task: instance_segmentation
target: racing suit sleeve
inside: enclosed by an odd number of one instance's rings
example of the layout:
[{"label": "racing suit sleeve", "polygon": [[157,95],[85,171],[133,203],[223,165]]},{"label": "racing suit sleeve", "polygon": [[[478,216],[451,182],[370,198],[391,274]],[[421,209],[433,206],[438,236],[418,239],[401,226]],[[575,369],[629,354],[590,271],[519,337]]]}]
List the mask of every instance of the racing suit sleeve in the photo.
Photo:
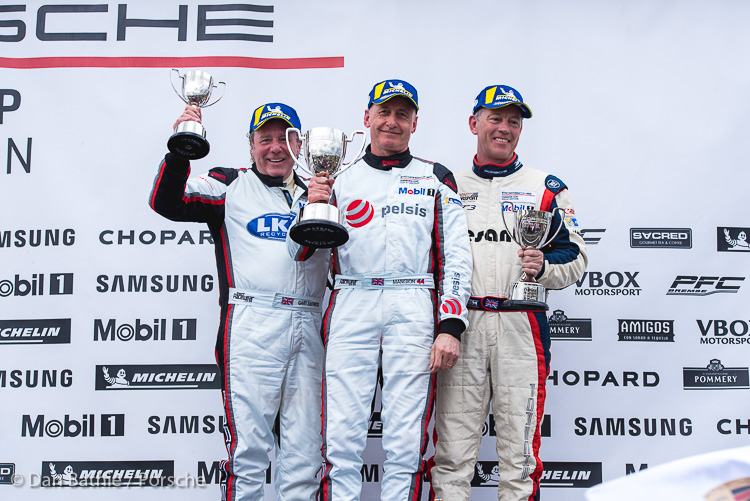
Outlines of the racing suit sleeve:
[{"label": "racing suit sleeve", "polygon": [[461,334],[468,326],[468,311],[466,307],[470,294],[472,270],[472,258],[466,218],[456,188],[456,184],[451,171],[439,164],[435,164],[435,174],[440,182],[435,199],[435,219],[433,229],[433,250],[437,266],[434,270],[436,281],[439,304],[438,313],[438,333],[448,333],[459,339]]},{"label": "racing suit sleeve", "polygon": [[548,289],[561,289],[570,285],[581,277],[587,266],[586,246],[580,233],[571,198],[567,188],[564,188],[553,197],[549,210],[559,207],[565,209],[564,218],[560,216],[560,211],[556,211],[552,224],[551,232],[555,232],[561,224],[560,231],[550,244],[543,248],[544,258],[544,265],[536,279]]},{"label": "racing suit sleeve", "polygon": [[208,173],[200,177],[188,180],[190,169],[189,161],[168,152],[161,163],[150,195],[149,204],[154,211],[167,218],[174,221],[184,221],[214,223],[223,221],[224,213],[224,203],[227,187],[237,176],[236,169],[214,168]]}]

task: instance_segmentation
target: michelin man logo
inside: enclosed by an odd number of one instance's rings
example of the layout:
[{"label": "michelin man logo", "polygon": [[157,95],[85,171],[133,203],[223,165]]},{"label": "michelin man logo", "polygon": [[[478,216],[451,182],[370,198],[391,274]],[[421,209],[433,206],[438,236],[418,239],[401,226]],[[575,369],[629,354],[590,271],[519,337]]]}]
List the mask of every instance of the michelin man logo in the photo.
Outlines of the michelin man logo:
[{"label": "michelin man logo", "polygon": [[275,108],[271,108],[270,106],[267,106],[268,112],[272,113],[275,112],[281,113],[281,111],[280,106],[276,106]]},{"label": "michelin man logo", "polygon": [[72,486],[75,480],[75,476],[71,465],[66,466],[62,474],[58,474],[54,463],[50,463],[49,467],[51,476],[54,481],[60,483],[65,486]]},{"label": "michelin man logo", "polygon": [[487,483],[492,482],[499,483],[500,479],[499,473],[499,469],[498,465],[494,465],[490,473],[484,473],[482,465],[478,461],[476,465],[477,472],[477,476],[481,479],[483,483]]},{"label": "michelin man logo", "polygon": [[129,386],[130,382],[126,378],[126,373],[125,369],[120,369],[117,373],[116,377],[109,377],[109,371],[107,367],[102,367],[103,372],[105,381],[111,386],[121,385],[125,386]]},{"label": "michelin man logo", "polygon": [[518,99],[515,95],[512,89],[508,89],[507,91],[503,88],[502,87],[498,87],[498,89],[502,95],[498,95],[496,98],[496,101],[501,100],[509,99],[514,101],[518,101]]},{"label": "michelin man logo", "polygon": [[740,231],[736,239],[732,239],[730,235],[729,230],[725,228],[724,233],[727,244],[730,246],[730,250],[739,249],[741,248],[750,249],[750,243],[747,242],[747,235],[745,231]]},{"label": "michelin man logo", "polygon": [[394,88],[406,91],[404,87],[402,82],[397,82],[399,83],[395,84],[389,81],[389,84],[391,88]]}]

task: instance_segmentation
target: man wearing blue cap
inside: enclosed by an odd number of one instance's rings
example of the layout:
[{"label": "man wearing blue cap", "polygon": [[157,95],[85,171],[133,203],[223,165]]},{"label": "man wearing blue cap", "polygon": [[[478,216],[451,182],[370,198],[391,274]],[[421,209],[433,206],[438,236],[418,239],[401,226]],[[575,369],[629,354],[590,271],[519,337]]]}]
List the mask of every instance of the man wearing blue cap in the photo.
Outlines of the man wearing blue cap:
[{"label": "man wearing blue cap", "polygon": [[[545,310],[538,308],[529,312],[506,305],[512,283],[518,280],[523,272],[535,278],[548,289],[561,289],[575,282],[584,272],[587,262],[584,242],[579,233],[574,209],[566,185],[556,177],[522,165],[515,151],[525,118],[532,118],[531,110],[517,90],[505,85],[495,85],[484,88],[477,97],[468,123],[472,133],[477,136],[477,150],[472,167],[457,174],[456,178],[468,223],[473,257],[473,278],[469,303],[469,327],[462,337],[459,360],[453,370],[441,372],[438,377],[436,420],[436,450],[431,475],[435,497],[453,501],[469,501],[473,474],[499,481],[499,501],[539,500],[539,483],[543,470],[539,458],[540,434],[550,356],[550,334]],[[559,234],[543,249],[520,248],[505,231],[502,218],[503,202],[512,202],[514,210],[531,209],[549,212],[557,207],[564,208],[565,218],[556,215],[552,223],[552,232],[562,225]],[[477,461],[484,424],[491,402],[495,421],[499,464],[496,472],[482,467]],[[514,217],[506,213],[509,222]]]},{"label": "man wearing blue cap", "polygon": [[[382,445],[386,455],[380,500],[421,500],[422,477],[425,470],[424,455],[433,405],[435,371],[449,369],[457,361],[460,336],[466,326],[466,305],[471,277],[471,258],[465,219],[451,172],[442,165],[411,156],[409,140],[417,125],[418,98],[416,89],[403,80],[386,80],[372,87],[363,123],[370,129],[371,143],[362,157],[335,179],[331,201],[343,210],[350,240],[333,251],[334,288],[324,318],[322,331],[326,348],[323,413],[323,452],[325,459],[320,500],[359,500],[361,493],[362,452],[367,444],[368,420],[380,369],[382,373]],[[310,202],[328,202],[332,183],[321,177],[310,181]],[[301,249],[296,254],[302,258],[310,254]]]},{"label": "man wearing blue cap", "polygon": [[[259,107],[252,114],[249,136],[253,164],[250,169],[214,168],[204,175],[189,179],[190,161],[168,152],[159,168],[149,203],[155,211],[171,220],[207,223],[214,240],[219,282],[221,315],[216,349],[226,418],[224,429],[228,459],[222,463],[222,490],[226,501],[262,500],[270,452],[276,443],[275,484],[278,500],[313,500],[318,487],[317,473],[321,462],[319,418],[321,407],[320,389],[323,348],[319,333],[328,257],[323,253],[297,265],[288,255],[285,248],[286,233],[299,208],[307,202],[306,184],[292,171],[294,163],[287,147],[285,131],[289,127],[300,129],[300,121],[294,109],[282,103],[270,103]],[[200,109],[189,105],[174,126],[186,120],[201,121]],[[299,154],[299,139],[293,134],[289,147]]]}]

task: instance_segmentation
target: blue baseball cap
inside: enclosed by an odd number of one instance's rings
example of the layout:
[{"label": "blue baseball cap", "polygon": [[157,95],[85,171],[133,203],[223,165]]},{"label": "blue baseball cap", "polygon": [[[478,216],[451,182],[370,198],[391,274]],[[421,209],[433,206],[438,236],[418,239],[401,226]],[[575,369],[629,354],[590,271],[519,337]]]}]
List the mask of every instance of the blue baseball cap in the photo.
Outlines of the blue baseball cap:
[{"label": "blue baseball cap", "polygon": [[280,119],[286,122],[290,126],[301,130],[301,122],[295,110],[291,107],[282,103],[268,103],[257,108],[253,111],[249,132],[255,131],[268,121],[272,119]]},{"label": "blue baseball cap", "polygon": [[418,101],[418,95],[416,90],[412,85],[405,81],[401,80],[386,80],[375,84],[369,95],[368,108],[375,104],[383,103],[393,97],[400,96],[405,98],[412,102],[416,109],[419,110]]},{"label": "blue baseball cap", "polygon": [[480,92],[474,102],[473,114],[481,107],[492,109],[501,108],[510,105],[515,105],[519,107],[523,118],[531,118],[532,114],[531,110],[523,101],[521,94],[512,87],[504,85],[493,85],[487,87]]}]

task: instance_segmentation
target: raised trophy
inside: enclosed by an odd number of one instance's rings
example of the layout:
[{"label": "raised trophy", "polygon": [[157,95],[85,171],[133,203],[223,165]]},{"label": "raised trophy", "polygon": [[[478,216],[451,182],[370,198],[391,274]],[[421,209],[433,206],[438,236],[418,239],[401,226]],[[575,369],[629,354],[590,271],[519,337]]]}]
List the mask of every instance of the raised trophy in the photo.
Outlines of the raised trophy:
[{"label": "raised trophy", "polygon": [[[203,70],[189,70],[182,76],[177,69],[172,69],[170,80],[177,95],[187,104],[203,108],[214,105],[223,97],[227,85],[223,82],[214,85],[212,76]],[[168,141],[168,149],[174,154],[191,160],[205,157],[210,152],[210,145],[206,138],[206,132],[201,123],[194,121],[184,121],[178,125],[175,131]],[[223,84],[222,94],[214,101],[208,104],[214,89]],[[183,80],[181,91],[178,91],[173,80],[174,72]]]},{"label": "raised trophy", "polygon": [[[561,230],[564,223],[564,208],[558,207],[549,212],[528,209],[514,210],[512,202],[504,201],[502,205],[502,211],[501,215],[506,229],[513,239],[517,243],[523,248],[531,248],[540,249],[549,244]],[[546,300],[546,288],[524,272],[518,281],[514,282],[511,286],[510,297],[503,303],[504,307],[523,310],[549,310]],[[509,230],[505,219],[506,205],[510,206],[510,211],[514,213],[515,221],[513,233]],[[560,224],[552,236],[546,240],[550,232],[554,215],[559,210],[561,218]]]},{"label": "raised trophy", "polygon": [[[287,147],[289,148],[289,134],[295,131],[303,142],[302,150],[308,167],[303,166],[290,150],[296,164],[304,171],[314,176],[320,173],[327,173],[329,177],[334,178],[346,170],[353,162],[344,163],[347,145],[359,134],[363,135],[362,145],[354,159],[358,158],[364,149],[366,139],[364,131],[356,130],[348,138],[342,131],[327,127],[315,127],[302,134],[297,128],[286,129]],[[297,222],[289,231],[291,239],[303,246],[319,248],[329,248],[341,246],[348,241],[349,235],[343,224],[344,216],[338,208],[328,203],[310,203],[301,209]]]}]

